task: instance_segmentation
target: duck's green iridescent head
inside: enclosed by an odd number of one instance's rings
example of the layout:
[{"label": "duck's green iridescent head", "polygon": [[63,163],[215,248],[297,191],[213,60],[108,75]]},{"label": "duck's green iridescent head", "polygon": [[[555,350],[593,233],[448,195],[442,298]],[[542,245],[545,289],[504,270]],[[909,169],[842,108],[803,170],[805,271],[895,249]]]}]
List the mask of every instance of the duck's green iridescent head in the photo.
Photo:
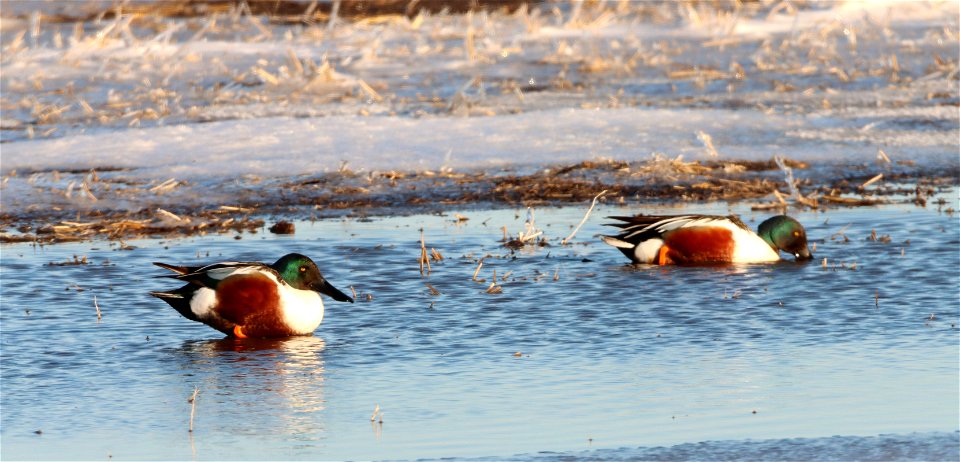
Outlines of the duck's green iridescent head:
[{"label": "duck's green iridescent head", "polygon": [[758,230],[759,236],[776,250],[782,250],[791,254],[799,261],[812,259],[813,257],[809,250],[805,230],[801,224],[793,218],[784,215],[780,215],[771,218],[761,223]]},{"label": "duck's green iridescent head", "polygon": [[287,284],[296,289],[303,290],[310,290],[327,295],[338,301],[348,301],[353,303],[353,299],[340,291],[327,282],[314,262],[308,257],[301,254],[291,253],[281,258],[271,266]]}]

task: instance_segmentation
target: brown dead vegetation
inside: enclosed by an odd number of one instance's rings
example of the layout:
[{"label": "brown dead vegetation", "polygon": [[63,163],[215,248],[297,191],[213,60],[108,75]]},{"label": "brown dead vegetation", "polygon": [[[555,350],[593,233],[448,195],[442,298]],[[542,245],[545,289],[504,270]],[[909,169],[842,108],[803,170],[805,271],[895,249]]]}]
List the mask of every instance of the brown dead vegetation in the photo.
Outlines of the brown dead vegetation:
[{"label": "brown dead vegetation", "polygon": [[50,22],[78,22],[115,17],[117,13],[145,16],[157,16],[179,18],[203,17],[213,14],[227,14],[239,11],[246,14],[267,16],[273,23],[303,23],[326,22],[332,17],[354,20],[358,19],[395,16],[413,17],[422,12],[437,14],[443,12],[459,14],[475,11],[486,11],[501,10],[510,13],[525,5],[540,3],[534,0],[352,0],[308,2],[291,0],[166,0],[155,2],[116,2],[116,6],[105,8],[98,4],[90,5],[79,4],[71,11],[63,10],[53,15],[44,16],[44,20]]},{"label": "brown dead vegetation", "polygon": [[689,162],[656,154],[651,160],[635,162],[612,160],[587,161],[528,172],[486,171],[466,172],[444,171],[354,173],[348,169],[292,182],[257,179],[232,192],[236,200],[231,206],[212,203],[174,205],[179,199],[151,191],[150,184],[140,187],[138,195],[124,189],[123,199],[140,207],[133,211],[109,208],[115,189],[94,189],[103,200],[72,208],[65,204],[43,210],[31,208],[0,214],[0,242],[26,242],[55,243],[99,238],[128,239],[147,237],[200,235],[214,233],[266,231],[263,217],[284,217],[288,220],[430,212],[454,208],[500,206],[538,206],[588,202],[605,190],[604,201],[616,203],[746,201],[756,210],[816,207],[871,206],[890,203],[926,205],[926,199],[957,185],[958,172],[886,172],[882,179],[866,184],[877,175],[868,171],[839,178],[827,178],[805,163],[783,159],[783,163],[798,171],[793,184],[802,201],[792,194],[783,173],[774,161],[741,161],[737,160]]}]

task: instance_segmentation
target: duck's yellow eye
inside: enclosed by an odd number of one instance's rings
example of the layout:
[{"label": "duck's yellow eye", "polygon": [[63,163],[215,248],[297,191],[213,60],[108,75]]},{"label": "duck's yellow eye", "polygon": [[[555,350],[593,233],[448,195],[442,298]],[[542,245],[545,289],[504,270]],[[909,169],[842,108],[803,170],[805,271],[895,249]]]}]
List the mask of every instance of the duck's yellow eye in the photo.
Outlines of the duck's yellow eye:
[{"label": "duck's yellow eye", "polygon": [[799,236],[800,233],[798,231],[794,231],[793,234],[795,236]]},{"label": "duck's yellow eye", "polygon": [[305,266],[301,266],[299,269],[300,272],[306,272],[306,270],[307,270]]}]

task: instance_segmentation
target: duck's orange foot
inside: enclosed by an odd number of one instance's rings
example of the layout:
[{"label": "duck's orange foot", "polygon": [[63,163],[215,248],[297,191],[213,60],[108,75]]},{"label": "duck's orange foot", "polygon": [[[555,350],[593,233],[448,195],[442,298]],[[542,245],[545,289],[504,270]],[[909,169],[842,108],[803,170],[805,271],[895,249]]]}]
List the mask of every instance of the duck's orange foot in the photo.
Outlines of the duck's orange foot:
[{"label": "duck's orange foot", "polygon": [[237,338],[243,339],[249,337],[243,333],[242,326],[238,325],[234,325],[236,326],[233,329],[233,335]]},{"label": "duck's orange foot", "polygon": [[661,266],[667,265],[672,263],[672,260],[668,257],[668,253],[671,249],[664,243],[659,250],[658,255],[657,264]]}]

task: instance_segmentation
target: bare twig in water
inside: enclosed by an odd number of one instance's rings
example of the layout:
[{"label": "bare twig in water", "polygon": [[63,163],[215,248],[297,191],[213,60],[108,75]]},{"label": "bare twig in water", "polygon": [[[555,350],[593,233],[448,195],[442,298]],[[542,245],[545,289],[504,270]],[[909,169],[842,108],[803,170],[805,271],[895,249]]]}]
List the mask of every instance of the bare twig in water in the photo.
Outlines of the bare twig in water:
[{"label": "bare twig in water", "polygon": [[812,208],[817,208],[819,203],[814,199],[804,197],[800,192],[793,174],[792,168],[787,165],[784,159],[779,156],[775,156],[774,160],[777,165],[784,172],[785,180],[793,198],[799,203]]},{"label": "bare twig in water", "polygon": [[570,235],[565,238],[561,241],[561,245],[566,245],[576,234],[582,226],[586,221],[594,208],[599,198],[603,196],[608,190],[604,190],[597,194],[594,198],[589,208],[585,214],[583,218]]},{"label": "bare twig in water", "polygon": [[189,432],[192,433],[193,431],[196,403],[196,400],[199,393],[199,386],[195,386],[195,389],[190,399],[187,401],[191,403],[191,411],[189,425]]},{"label": "bare twig in water", "polygon": [[375,421],[377,416],[381,413],[381,410],[379,404],[375,404],[375,409],[370,419],[371,421]]},{"label": "bare twig in water", "polygon": [[429,283],[425,283],[425,284],[430,291],[431,295],[437,296],[442,294],[440,291],[430,284]]},{"label": "bare twig in water", "polygon": [[100,323],[102,318],[101,313],[101,311],[99,305],[98,306],[96,295],[94,297],[94,303],[96,311],[97,317],[97,322]]},{"label": "bare twig in water", "polygon": [[475,281],[477,280],[477,277],[483,265],[483,258],[481,258],[478,263],[478,265],[473,275],[472,280]]}]

